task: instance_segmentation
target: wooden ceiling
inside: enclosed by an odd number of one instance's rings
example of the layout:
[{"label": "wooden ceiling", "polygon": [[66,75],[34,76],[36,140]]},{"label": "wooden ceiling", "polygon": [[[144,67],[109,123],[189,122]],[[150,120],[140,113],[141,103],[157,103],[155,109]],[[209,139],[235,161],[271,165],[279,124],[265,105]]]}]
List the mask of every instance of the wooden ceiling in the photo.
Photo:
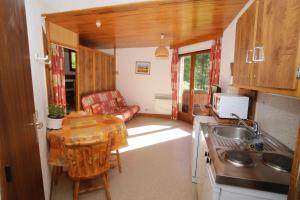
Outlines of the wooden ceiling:
[{"label": "wooden ceiling", "polygon": [[[221,36],[224,30],[239,12],[248,0],[187,0],[175,1],[165,0],[163,1],[150,1],[139,3],[119,5],[59,13],[45,14],[47,20],[56,24],[64,27],[79,34],[81,43],[91,47],[106,48],[145,47],[158,46],[160,43],[160,34],[163,33],[167,36],[163,43],[172,47],[185,45],[216,38]],[[101,28],[96,28],[95,22],[99,19],[102,24]]]}]

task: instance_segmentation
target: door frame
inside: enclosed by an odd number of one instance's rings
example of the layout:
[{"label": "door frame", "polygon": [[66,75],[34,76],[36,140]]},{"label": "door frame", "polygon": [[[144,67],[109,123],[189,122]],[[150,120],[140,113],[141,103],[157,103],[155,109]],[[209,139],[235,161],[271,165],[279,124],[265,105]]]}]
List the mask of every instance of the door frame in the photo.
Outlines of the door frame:
[{"label": "door frame", "polygon": [[[190,81],[189,96],[188,107],[188,111],[187,113],[185,112],[178,111],[178,119],[192,124],[194,119],[193,109],[194,95],[194,86],[195,82],[194,78],[195,74],[195,64],[196,60],[195,58],[197,54],[206,53],[210,53],[211,49],[206,49],[204,50],[203,50],[192,52],[181,54],[179,56],[179,62],[181,59],[181,57],[187,56],[191,56],[191,60],[190,77]],[[180,87],[180,84],[178,84],[178,87]],[[180,69],[179,72],[180,74]]]}]

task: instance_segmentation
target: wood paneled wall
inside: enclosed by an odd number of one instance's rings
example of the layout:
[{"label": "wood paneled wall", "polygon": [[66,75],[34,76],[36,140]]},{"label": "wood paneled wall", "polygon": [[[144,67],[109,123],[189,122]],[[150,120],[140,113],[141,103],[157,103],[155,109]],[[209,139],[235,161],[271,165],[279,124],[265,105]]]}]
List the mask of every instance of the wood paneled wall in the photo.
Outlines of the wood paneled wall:
[{"label": "wood paneled wall", "polygon": [[88,48],[83,46],[79,46],[78,51],[78,56],[77,77],[76,75],[77,81],[77,105],[76,107],[79,111],[81,107],[81,102],[80,100],[83,95],[92,94],[90,93],[97,92],[113,90],[116,88],[115,80],[116,80],[115,56],[103,53],[96,50]]},{"label": "wood paneled wall", "polygon": [[73,32],[67,29],[53,23],[46,21],[47,31],[47,35],[49,43],[53,43],[68,47],[74,49],[75,49],[78,47],[79,43],[79,38],[78,33]]}]

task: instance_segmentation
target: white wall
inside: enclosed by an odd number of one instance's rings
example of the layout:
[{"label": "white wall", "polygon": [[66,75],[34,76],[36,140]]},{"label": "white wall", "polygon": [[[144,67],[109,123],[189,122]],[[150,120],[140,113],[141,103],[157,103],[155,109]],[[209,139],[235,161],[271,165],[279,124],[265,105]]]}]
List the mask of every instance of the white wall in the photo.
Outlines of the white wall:
[{"label": "white wall", "polygon": [[[300,99],[293,98],[282,96],[267,94],[259,92],[257,101],[256,114],[255,118],[261,126],[262,129],[269,133],[294,150],[297,133],[300,120]],[[254,0],[250,0],[243,9],[231,23],[226,29],[223,34],[222,43],[221,63],[220,76],[220,84],[222,88],[223,92],[228,92],[230,79],[230,63],[234,61],[235,34],[236,24],[238,19],[245,11],[251,4]]]},{"label": "white wall", "polygon": [[97,50],[107,54],[113,55],[114,53],[114,49],[97,49]]},{"label": "white wall", "polygon": [[[117,78],[117,87],[125,98],[129,104],[135,104],[140,105],[142,113],[156,113],[155,108],[155,101],[154,96],[159,93],[166,94],[171,94],[171,72],[170,74],[172,52],[169,50],[169,58],[158,58],[154,57],[155,49],[156,48],[151,47],[147,48],[120,48],[116,50],[116,65],[118,73]],[[151,62],[150,75],[141,75],[135,73],[135,65],[136,61],[147,61]]]},{"label": "white wall", "polygon": [[282,96],[263,93],[259,93],[256,108],[256,119],[264,130],[266,130],[272,134],[276,138],[281,141],[289,147],[294,150],[295,148],[298,130],[300,123],[300,98],[294,98]]},{"label": "white wall", "polygon": [[98,7],[115,5],[120,4],[132,3],[144,1],[145,0],[87,0],[60,0],[40,0],[44,3],[45,7],[45,13],[60,12],[66,11],[83,9],[92,8]]},{"label": "white wall", "polygon": [[188,45],[183,47],[178,48],[179,54],[183,54],[193,52],[204,50],[211,49],[212,43],[213,45],[213,40],[209,40],[209,41],[202,42],[193,44],[192,45]]},{"label": "white wall", "polygon": [[42,129],[38,130],[39,146],[41,162],[43,179],[44,188],[45,196],[45,200],[49,199],[50,189],[50,185],[51,177],[47,161],[47,154],[48,150],[46,136],[46,127],[47,109],[48,105],[46,85],[45,72],[45,66],[34,61],[34,54],[44,55],[43,48],[42,28],[43,20],[40,14],[44,12],[43,7],[40,1],[32,0],[25,0],[26,16],[27,20],[28,38],[29,42],[30,58],[31,68],[33,87],[35,108],[38,113],[38,121],[42,122],[44,125]]}]

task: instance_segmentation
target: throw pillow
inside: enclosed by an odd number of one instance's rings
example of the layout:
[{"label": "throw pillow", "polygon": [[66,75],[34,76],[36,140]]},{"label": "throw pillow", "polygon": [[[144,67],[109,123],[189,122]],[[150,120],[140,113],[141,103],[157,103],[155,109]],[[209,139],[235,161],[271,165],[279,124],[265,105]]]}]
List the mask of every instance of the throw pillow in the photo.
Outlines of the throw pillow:
[{"label": "throw pillow", "polygon": [[127,105],[127,104],[124,98],[117,97],[119,98],[116,99],[118,107],[126,107]]}]

